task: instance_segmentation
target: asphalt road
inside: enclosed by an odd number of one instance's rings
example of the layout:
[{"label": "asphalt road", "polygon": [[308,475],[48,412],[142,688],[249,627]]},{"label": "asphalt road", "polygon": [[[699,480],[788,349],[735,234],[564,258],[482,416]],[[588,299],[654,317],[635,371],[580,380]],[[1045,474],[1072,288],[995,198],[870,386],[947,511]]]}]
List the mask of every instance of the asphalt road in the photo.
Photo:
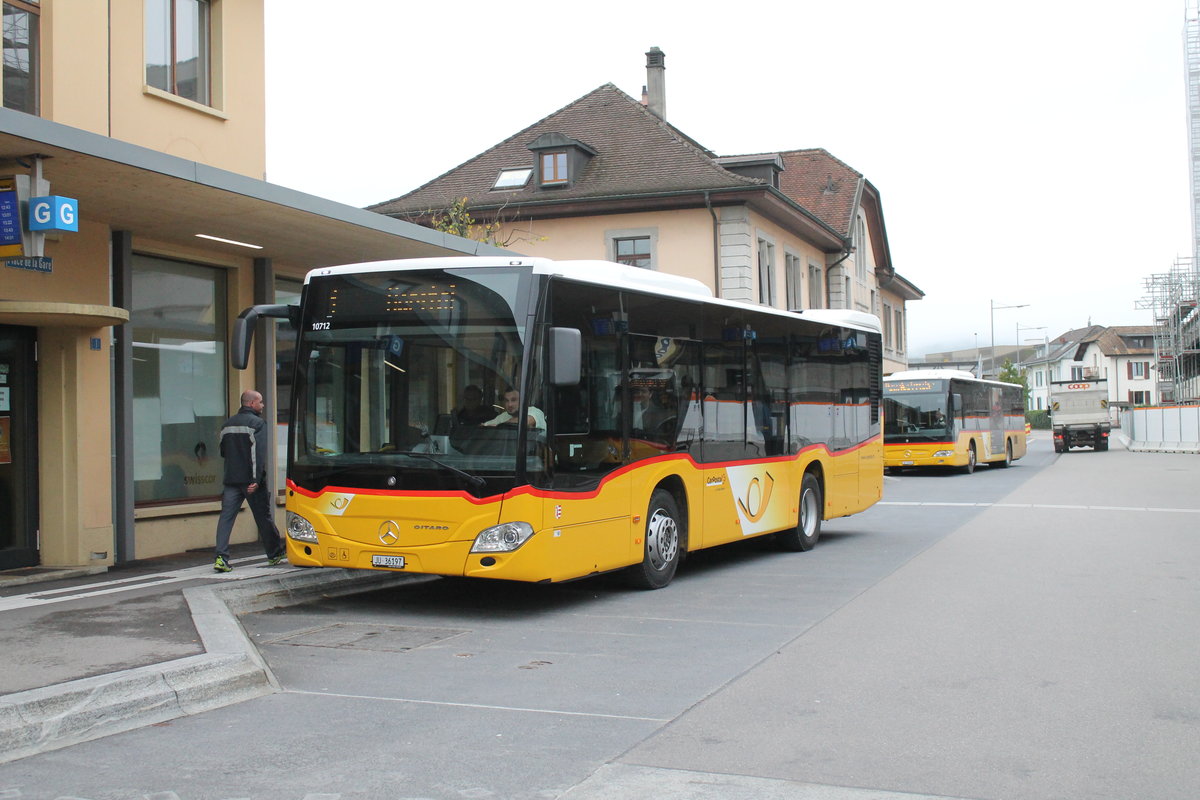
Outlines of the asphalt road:
[{"label": "asphalt road", "polygon": [[1200,619],[1200,462],[1191,456],[1077,451],[1056,457],[1043,440],[1009,470],[982,469],[973,476],[908,473],[887,480],[884,503],[861,515],[827,523],[822,541],[810,554],[782,553],[754,542],[695,555],[667,590],[636,593],[609,576],[552,587],[436,579],[242,618],[284,689],[279,694],[0,766],[0,797],[9,798],[538,798],[801,798],[847,800],[898,798],[1194,798],[1200,795],[1200,646],[1195,635]]}]

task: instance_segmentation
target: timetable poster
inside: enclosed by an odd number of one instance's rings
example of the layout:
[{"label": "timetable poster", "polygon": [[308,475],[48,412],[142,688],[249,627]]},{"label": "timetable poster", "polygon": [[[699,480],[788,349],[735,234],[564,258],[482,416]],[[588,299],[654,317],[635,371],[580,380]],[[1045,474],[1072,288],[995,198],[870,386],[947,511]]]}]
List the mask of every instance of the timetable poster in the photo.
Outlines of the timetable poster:
[{"label": "timetable poster", "polygon": [[0,186],[0,257],[22,256],[23,252],[20,215],[18,197],[15,190]]}]

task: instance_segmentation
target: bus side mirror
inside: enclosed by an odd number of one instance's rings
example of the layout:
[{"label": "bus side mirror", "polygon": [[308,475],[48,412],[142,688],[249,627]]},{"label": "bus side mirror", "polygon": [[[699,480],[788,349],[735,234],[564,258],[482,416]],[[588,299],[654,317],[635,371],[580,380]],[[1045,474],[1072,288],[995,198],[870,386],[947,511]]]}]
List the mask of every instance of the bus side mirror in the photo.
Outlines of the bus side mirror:
[{"label": "bus side mirror", "polygon": [[230,355],[231,365],[237,369],[242,370],[246,368],[258,317],[288,319],[294,329],[299,326],[300,306],[288,305],[256,305],[244,310],[234,324]]},{"label": "bus side mirror", "polygon": [[574,328],[551,327],[549,331],[549,356],[548,373],[549,383],[554,386],[569,386],[579,384],[581,378],[582,344],[581,330]]}]

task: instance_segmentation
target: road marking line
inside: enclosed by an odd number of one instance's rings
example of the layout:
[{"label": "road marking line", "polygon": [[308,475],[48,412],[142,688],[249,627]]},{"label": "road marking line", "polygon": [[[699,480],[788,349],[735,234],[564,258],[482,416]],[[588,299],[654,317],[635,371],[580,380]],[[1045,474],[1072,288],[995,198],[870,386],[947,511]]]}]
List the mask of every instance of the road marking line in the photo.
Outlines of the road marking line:
[{"label": "road marking line", "polygon": [[657,718],[575,711],[506,706],[446,701],[422,700],[406,698],[349,694],[333,692],[321,692],[293,689],[284,689],[282,693],[323,697],[327,697],[430,705],[532,713],[568,716],[665,723],[670,722],[670,718]]},{"label": "road marking line", "polygon": [[1153,512],[1200,514],[1200,509],[1188,508],[1134,507],[1095,505],[1034,504],[1002,503],[968,503],[946,502],[920,502],[880,501],[876,505],[885,506],[908,507],[981,507],[1027,509],[1076,510],[1087,511],[1120,511],[1146,513]]},{"label": "road marking line", "polygon": [[[248,579],[268,574],[275,575],[281,574],[280,567],[267,567],[266,556],[231,559],[232,564],[244,564],[243,569],[230,573],[215,573],[210,565],[190,567],[154,575],[146,575],[87,584],[67,589],[44,590],[6,597],[0,597],[0,612],[35,607],[146,588],[155,588],[174,583],[201,579],[223,581]],[[282,571],[293,571],[297,569],[293,567]]]}]

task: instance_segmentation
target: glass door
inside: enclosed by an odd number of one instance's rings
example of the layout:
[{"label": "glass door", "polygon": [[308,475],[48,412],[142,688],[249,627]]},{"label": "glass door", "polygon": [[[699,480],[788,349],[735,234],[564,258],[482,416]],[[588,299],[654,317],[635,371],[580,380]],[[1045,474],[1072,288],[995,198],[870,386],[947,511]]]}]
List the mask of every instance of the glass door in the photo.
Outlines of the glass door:
[{"label": "glass door", "polygon": [[35,332],[33,328],[0,325],[0,570],[38,565],[39,561],[37,546],[38,498]]}]

